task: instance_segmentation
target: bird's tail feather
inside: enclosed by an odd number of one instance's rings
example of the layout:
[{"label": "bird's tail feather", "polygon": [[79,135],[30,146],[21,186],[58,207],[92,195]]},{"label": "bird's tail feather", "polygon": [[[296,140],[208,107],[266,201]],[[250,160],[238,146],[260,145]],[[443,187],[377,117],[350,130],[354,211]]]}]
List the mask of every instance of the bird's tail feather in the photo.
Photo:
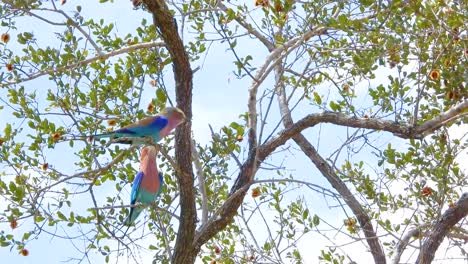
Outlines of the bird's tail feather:
[{"label": "bird's tail feather", "polygon": [[127,227],[122,237],[123,239],[127,233],[129,229],[133,224],[139,215],[142,211],[142,209],[135,208],[131,208],[129,216],[128,216],[124,222],[124,226],[128,226]]},{"label": "bird's tail feather", "polygon": [[124,225],[127,226],[131,226],[135,221],[138,217],[142,211],[142,209],[135,208],[131,208],[129,216],[128,216],[124,222]]}]

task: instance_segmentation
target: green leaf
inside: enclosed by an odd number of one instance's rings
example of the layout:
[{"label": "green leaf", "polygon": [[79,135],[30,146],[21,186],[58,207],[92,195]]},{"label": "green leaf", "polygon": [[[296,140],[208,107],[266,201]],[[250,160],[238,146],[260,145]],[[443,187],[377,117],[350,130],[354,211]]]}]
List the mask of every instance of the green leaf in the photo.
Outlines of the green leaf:
[{"label": "green leaf", "polygon": [[16,190],[16,185],[12,180],[9,184],[9,189],[13,194]]},{"label": "green leaf", "polygon": [[316,92],[313,93],[314,99],[317,103],[317,104],[321,105],[322,103],[322,99],[320,95]]},{"label": "green leaf", "polygon": [[56,212],[56,213],[59,218],[60,219],[66,221],[67,221],[67,219],[65,215],[59,211]]},{"label": "green leaf", "polygon": [[167,99],[166,93],[162,88],[158,88],[156,91],[156,95],[157,99],[160,103],[164,105],[166,103]]},{"label": "green leaf", "polygon": [[320,223],[320,217],[319,219],[318,215],[314,214],[313,218],[313,222],[314,226],[318,226]]},{"label": "green leaf", "polygon": [[46,219],[41,215],[37,215],[37,217],[36,215],[34,219],[36,223],[37,221],[38,223],[43,221]]},{"label": "green leaf", "polygon": [[302,215],[303,219],[307,219],[309,215],[309,210],[307,209],[305,209]]},{"label": "green leaf", "polygon": [[31,234],[31,232],[27,232],[23,234],[22,242],[23,241],[28,240]]},{"label": "green leaf", "polygon": [[11,245],[11,242],[0,240],[0,246],[3,247],[7,247]]},{"label": "green leaf", "polygon": [[330,101],[330,107],[333,111],[337,112],[341,110],[341,109],[340,105],[336,104],[334,101]]},{"label": "green leaf", "polygon": [[12,129],[11,124],[7,123],[4,129],[5,136],[8,140],[11,136]]}]

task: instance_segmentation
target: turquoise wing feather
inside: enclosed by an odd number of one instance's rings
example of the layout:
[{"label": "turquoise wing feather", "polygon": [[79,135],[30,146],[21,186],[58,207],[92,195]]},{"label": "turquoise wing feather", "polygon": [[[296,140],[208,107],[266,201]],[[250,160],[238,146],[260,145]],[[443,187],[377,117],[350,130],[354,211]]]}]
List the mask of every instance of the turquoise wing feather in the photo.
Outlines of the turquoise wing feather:
[{"label": "turquoise wing feather", "polygon": [[[135,178],[132,186],[131,195],[131,205],[135,205],[136,204],[139,192],[142,179],[144,175],[144,173],[140,171]],[[130,213],[126,221],[125,220],[125,225],[129,225],[133,224],[133,223],[141,212],[143,210],[140,208],[133,207],[130,209]]]}]

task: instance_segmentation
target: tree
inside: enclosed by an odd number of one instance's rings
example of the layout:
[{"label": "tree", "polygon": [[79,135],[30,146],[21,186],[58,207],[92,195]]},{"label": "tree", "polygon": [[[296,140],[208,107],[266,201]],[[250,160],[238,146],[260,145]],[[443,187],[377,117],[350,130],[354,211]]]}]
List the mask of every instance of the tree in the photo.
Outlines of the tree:
[{"label": "tree", "polygon": [[[326,263],[340,263],[369,260],[379,263],[410,261],[430,264],[438,252],[447,251],[440,258],[468,258],[462,246],[468,239],[466,220],[468,202],[466,168],[460,162],[467,149],[466,131],[468,100],[466,85],[466,4],[461,1],[328,1],[258,0],[253,3],[196,0],[188,2],[153,0],[133,1],[134,9],[126,2],[124,21],[113,23],[102,18],[124,3],[87,3],[84,7],[63,1],[4,0],[1,6],[2,32],[1,111],[4,122],[0,143],[3,171],[0,180],[0,194],[5,201],[1,216],[0,244],[27,256],[31,240],[50,236],[69,241],[82,252],[75,262],[89,261],[91,252],[101,252],[107,262],[112,258],[127,258],[140,263],[139,254],[149,255],[156,263],[194,263],[197,258],[206,263],[302,263],[309,253],[298,246],[321,238],[319,261]],[[189,120],[177,129],[174,136],[161,143],[162,153],[158,161],[166,182],[161,198],[149,207],[149,216],[124,236],[122,224],[129,210],[127,189],[136,172],[138,148],[89,141],[86,136],[130,123],[173,103],[184,111]],[[198,119],[191,100],[198,97],[233,105],[237,119],[223,118],[221,126],[212,128],[207,143],[192,135],[192,122]],[[221,83],[195,82],[198,76],[213,79],[226,68],[232,72],[236,98],[211,98],[209,86],[222,87],[230,83],[225,77]],[[233,62],[212,58],[225,49]],[[122,25],[140,22],[126,33]],[[90,15],[96,9],[106,11]]]}]

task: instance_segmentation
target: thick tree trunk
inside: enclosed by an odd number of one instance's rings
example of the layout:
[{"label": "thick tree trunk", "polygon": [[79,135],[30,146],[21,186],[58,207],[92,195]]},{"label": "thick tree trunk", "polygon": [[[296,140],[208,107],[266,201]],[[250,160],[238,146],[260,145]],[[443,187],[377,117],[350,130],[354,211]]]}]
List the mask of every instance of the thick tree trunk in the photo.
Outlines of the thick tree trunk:
[{"label": "thick tree trunk", "polygon": [[173,69],[176,87],[176,99],[177,105],[186,115],[188,121],[177,127],[175,138],[175,155],[179,170],[176,173],[180,194],[180,206],[181,210],[178,234],[172,259],[172,263],[182,264],[185,263],[194,263],[197,255],[200,249],[195,247],[194,242],[196,223],[196,213],[194,183],[191,155],[186,155],[191,152],[191,128],[192,106],[192,72],[189,61],[189,57],[185,51],[183,43],[178,33],[177,25],[164,0],[147,0],[143,2],[153,15],[153,21],[161,36],[164,41],[169,52],[173,63]]}]

